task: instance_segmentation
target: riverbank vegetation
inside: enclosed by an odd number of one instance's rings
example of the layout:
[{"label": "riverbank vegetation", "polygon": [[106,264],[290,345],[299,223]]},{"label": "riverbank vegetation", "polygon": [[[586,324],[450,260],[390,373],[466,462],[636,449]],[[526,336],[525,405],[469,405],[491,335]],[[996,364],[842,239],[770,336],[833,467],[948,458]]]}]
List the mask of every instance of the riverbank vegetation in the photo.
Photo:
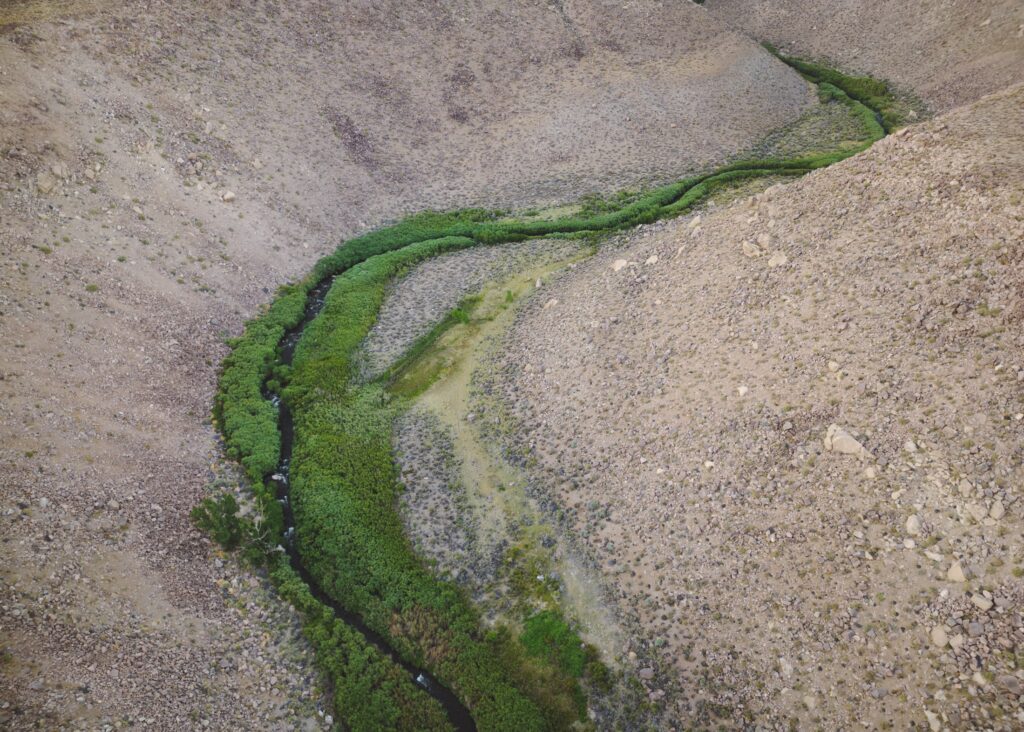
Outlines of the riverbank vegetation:
[{"label": "riverbank vegetation", "polygon": [[[196,513],[197,520],[233,545],[247,539],[265,554],[279,592],[302,613],[307,633],[335,688],[337,717],[352,729],[443,729],[451,725],[439,704],[415,687],[403,669],[320,602],[278,548],[285,517],[270,476],[278,469],[282,453],[277,404],[267,396],[278,395],[293,415],[294,440],[288,477],[299,557],[317,589],[378,634],[404,661],[428,670],[457,695],[481,730],[558,730],[587,724],[584,687],[599,688],[608,682],[608,671],[561,616],[552,611],[525,618],[523,633],[485,629],[476,610],[458,586],[434,576],[411,548],[396,510],[399,489],[392,453],[392,425],[408,398],[387,388],[408,357],[372,383],[360,383],[354,358],[382,306],[387,283],[407,268],[435,255],[468,247],[555,236],[588,237],[680,215],[716,191],[757,177],[801,174],[830,165],[870,146],[897,123],[886,85],[781,57],[817,85],[823,99],[845,105],[859,118],[863,136],[837,149],[785,159],[767,158],[744,161],[598,206],[591,202],[557,218],[523,220],[477,209],[448,213],[424,213],[349,241],[319,262],[305,279],[280,288],[273,302],[248,324],[225,360],[213,413],[229,454],[242,464],[257,499],[259,525],[237,533],[223,515],[227,507],[212,503]],[[465,317],[474,303],[467,301],[413,348],[412,357],[447,327]],[[282,363],[282,343],[288,333],[302,329],[291,363]],[[310,294],[333,278],[318,314],[310,310]]]}]

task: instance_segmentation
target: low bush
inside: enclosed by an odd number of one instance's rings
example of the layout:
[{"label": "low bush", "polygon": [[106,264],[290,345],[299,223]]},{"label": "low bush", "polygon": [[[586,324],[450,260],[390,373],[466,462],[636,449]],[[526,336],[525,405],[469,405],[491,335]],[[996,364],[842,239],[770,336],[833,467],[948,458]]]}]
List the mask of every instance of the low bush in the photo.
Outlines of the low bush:
[{"label": "low bush", "polygon": [[206,498],[193,508],[190,515],[196,526],[210,534],[211,538],[225,549],[230,550],[237,548],[246,534],[243,524],[237,515],[239,507],[237,501],[231,493],[222,493],[216,498]]}]

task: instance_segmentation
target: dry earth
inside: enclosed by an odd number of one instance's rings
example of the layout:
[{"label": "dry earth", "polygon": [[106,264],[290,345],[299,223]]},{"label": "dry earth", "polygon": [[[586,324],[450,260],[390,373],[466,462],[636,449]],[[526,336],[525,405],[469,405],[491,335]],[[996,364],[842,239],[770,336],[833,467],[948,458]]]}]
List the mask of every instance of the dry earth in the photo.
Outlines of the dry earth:
[{"label": "dry earth", "polygon": [[700,216],[645,228],[581,266],[526,309],[510,334],[505,360],[505,400],[525,428],[521,436],[581,535],[619,589],[622,606],[637,610],[670,659],[686,693],[678,705],[687,725],[762,723],[771,728],[882,728],[1019,729],[1024,722],[1024,579],[1021,484],[1024,473],[1024,358],[1021,319],[1024,314],[1024,85],[1020,85],[886,139],[858,157]]}]

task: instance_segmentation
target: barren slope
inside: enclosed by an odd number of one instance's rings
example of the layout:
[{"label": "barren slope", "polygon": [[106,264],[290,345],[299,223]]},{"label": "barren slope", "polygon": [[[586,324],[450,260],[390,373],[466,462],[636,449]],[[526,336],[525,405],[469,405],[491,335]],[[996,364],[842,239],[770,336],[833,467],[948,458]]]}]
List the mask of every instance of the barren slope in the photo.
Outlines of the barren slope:
[{"label": "barren slope", "polygon": [[216,443],[207,416],[224,335],[235,334],[278,284],[301,273],[345,236],[426,206],[521,204],[664,177],[737,153],[799,113],[812,97],[802,80],[755,45],[688,5],[574,3],[565,9],[525,3],[423,5],[321,2],[11,2],[0,8],[0,341],[0,507],[3,541],[1,727],[145,719],[160,730],[207,722],[215,728],[289,727],[310,714],[309,666],[296,663],[294,644],[277,645],[290,618],[272,603],[261,610],[245,575],[213,558],[186,516],[215,475]]},{"label": "barren slope", "polygon": [[1024,408],[1022,258],[1024,251],[1024,86],[1020,85],[885,140],[855,158],[696,218],[647,227],[626,239],[625,248],[606,250],[540,297],[514,326],[505,360],[505,399],[526,428],[522,438],[571,521],[620,590],[622,606],[635,610],[665,647],[672,672],[686,690],[680,712],[695,723],[799,720],[800,727],[849,728],[856,724],[1017,730],[1023,721],[1024,565],[1021,502]]},{"label": "barren slope", "polygon": [[780,45],[799,55],[824,58],[845,69],[868,73],[894,81],[901,90],[919,95],[933,110],[944,111],[1019,81],[1024,75],[1024,5],[1016,0],[941,0],[908,0],[901,2],[878,0],[707,0],[705,6],[711,15],[756,38]]}]

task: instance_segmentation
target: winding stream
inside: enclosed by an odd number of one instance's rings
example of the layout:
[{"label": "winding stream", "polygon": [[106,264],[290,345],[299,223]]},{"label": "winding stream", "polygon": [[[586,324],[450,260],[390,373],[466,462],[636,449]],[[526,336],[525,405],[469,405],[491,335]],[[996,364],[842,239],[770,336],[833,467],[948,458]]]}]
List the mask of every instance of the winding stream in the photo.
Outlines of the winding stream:
[{"label": "winding stream", "polygon": [[[675,184],[655,193],[651,203],[628,205],[617,212],[580,219],[569,218],[543,221],[515,221],[496,228],[494,223],[467,224],[450,233],[472,239],[477,243],[499,243],[546,236],[583,235],[622,228],[646,221],[675,216],[688,210],[718,186],[756,177],[803,174],[858,152],[885,135],[878,112],[844,95],[840,90],[815,80],[833,98],[842,97],[853,110],[860,109],[868,119],[868,138],[855,149],[789,160],[757,160],[731,165],[712,173]],[[296,526],[291,504],[289,477],[294,438],[293,417],[288,407],[268,387],[264,379],[261,395],[277,408],[277,426],[280,437],[280,457],[275,472],[266,479],[266,486],[283,506],[284,534],[282,541],[291,566],[318,601],[333,611],[336,616],[404,670],[415,683],[440,704],[453,728],[461,731],[476,730],[476,725],[467,708],[453,693],[425,670],[409,663],[392,648],[387,639],[367,626],[358,615],[348,611],[320,587],[301,559],[295,543]],[[301,321],[286,331],[277,346],[277,363],[291,366],[296,348],[306,328],[320,313],[326,296],[338,276],[350,268],[332,273],[307,292]],[[369,259],[373,252],[352,258]],[[403,246],[415,243],[405,239]]]},{"label": "winding stream", "polygon": [[[292,567],[308,587],[312,595],[321,603],[332,610],[336,617],[363,635],[365,639],[407,672],[413,681],[441,705],[453,727],[460,732],[476,732],[476,727],[468,710],[454,694],[426,671],[407,662],[390,646],[384,638],[364,624],[359,616],[347,610],[322,590],[303,564],[295,543],[295,522],[290,499],[289,473],[294,437],[294,428],[291,412],[278,396],[271,394],[264,385],[264,396],[278,408],[278,426],[281,437],[280,461],[275,472],[267,479],[283,508],[284,520],[283,544]],[[316,318],[323,306],[325,297],[336,276],[328,278],[311,290],[308,296],[302,321],[286,333],[280,344],[279,364],[290,365],[297,345],[307,325]]]}]

